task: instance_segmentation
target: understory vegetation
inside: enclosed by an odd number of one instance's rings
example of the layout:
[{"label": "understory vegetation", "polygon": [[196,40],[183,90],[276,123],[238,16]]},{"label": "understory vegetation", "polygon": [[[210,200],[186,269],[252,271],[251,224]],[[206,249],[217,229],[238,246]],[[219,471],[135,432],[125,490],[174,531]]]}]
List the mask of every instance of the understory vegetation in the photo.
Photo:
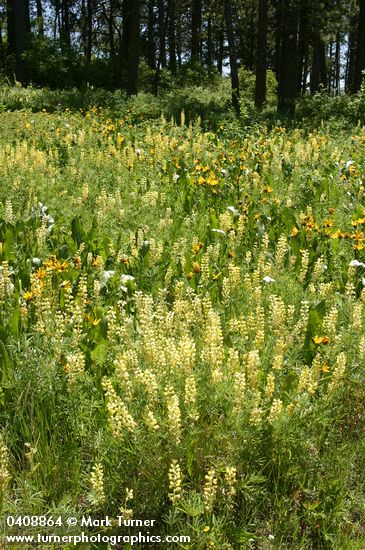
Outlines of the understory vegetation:
[{"label": "understory vegetation", "polygon": [[[311,126],[296,121],[285,127],[273,119],[250,118],[250,98],[238,121],[211,108],[208,92],[193,87],[180,96],[157,98],[143,94],[127,100],[118,92],[105,94],[98,105],[98,92],[66,92],[4,87],[0,88],[0,359],[1,371],[0,416],[0,491],[3,514],[145,518],[157,520],[150,533],[191,536],[191,544],[174,546],[200,549],[363,548],[365,543],[364,445],[365,279],[365,133],[361,125],[364,97],[325,99],[319,94],[304,108],[316,114]],[[339,103],[344,122],[324,123],[329,108]],[[213,99],[218,106],[231,92],[224,82]],[[194,111],[198,96],[207,114]]]},{"label": "understory vegetation", "polygon": [[[96,105],[103,109],[104,115],[113,119],[118,118],[134,124],[144,121],[160,119],[162,114],[168,122],[173,120],[180,124],[181,112],[184,111],[185,124],[193,123],[200,118],[203,129],[216,131],[222,123],[237,124],[237,117],[231,105],[231,93],[229,78],[217,75],[201,82],[196,71],[192,69],[188,73],[183,75],[187,83],[172,81],[166,71],[166,80],[164,89],[156,95],[147,85],[150,74],[146,72],[146,84],[139,94],[128,97],[123,90],[110,91],[92,87],[60,89],[14,86],[3,80],[0,84],[0,113],[25,109],[28,112],[63,113],[66,109],[72,112],[88,111]],[[307,94],[297,99],[295,121],[278,116],[276,106],[277,83],[273,71],[267,71],[267,101],[261,111],[254,107],[255,77],[251,71],[242,68],[238,71],[241,91],[239,126],[250,126],[261,123],[271,126],[283,124],[294,128],[298,125],[311,129],[320,127],[324,121],[331,124],[331,128],[337,127],[351,129],[354,125],[365,124],[365,91],[363,87],[358,94],[332,96],[323,91],[311,96]]]}]

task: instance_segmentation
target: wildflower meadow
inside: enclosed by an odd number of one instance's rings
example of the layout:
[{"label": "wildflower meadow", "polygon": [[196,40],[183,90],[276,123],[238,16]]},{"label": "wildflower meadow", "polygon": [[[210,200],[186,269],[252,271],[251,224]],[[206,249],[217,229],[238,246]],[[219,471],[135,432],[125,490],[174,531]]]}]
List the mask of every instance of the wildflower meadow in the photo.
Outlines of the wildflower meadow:
[{"label": "wildflower meadow", "polygon": [[[313,129],[260,124],[245,127],[222,121],[214,131],[184,119],[137,119],[127,110],[121,118],[98,106],[72,111],[68,109],[2,112],[0,134],[0,497],[4,516],[89,517],[155,520],[149,528],[136,528],[145,536],[187,536],[161,547],[205,549],[364,549],[365,321],[365,134],[361,126],[332,129],[324,123]],[[118,534],[118,527],[100,524],[90,528],[92,533]],[[81,548],[112,548],[100,541],[77,546]],[[24,526],[6,526],[7,532],[25,533]],[[27,535],[40,532],[39,523],[27,526]],[[133,547],[157,548],[146,539]],[[136,527],[124,527],[122,534],[135,534]],[[131,542],[116,547],[132,548]]]}]

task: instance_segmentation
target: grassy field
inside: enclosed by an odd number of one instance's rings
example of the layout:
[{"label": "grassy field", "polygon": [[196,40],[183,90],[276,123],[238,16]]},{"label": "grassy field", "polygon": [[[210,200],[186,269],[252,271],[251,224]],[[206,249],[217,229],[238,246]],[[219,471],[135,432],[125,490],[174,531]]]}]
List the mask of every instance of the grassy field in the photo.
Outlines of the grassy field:
[{"label": "grassy field", "polygon": [[161,120],[132,124],[127,115],[120,120],[95,107],[85,112],[3,112],[0,116],[0,388],[0,496],[4,515],[34,515],[142,518],[156,520],[150,533],[191,536],[191,544],[173,543],[164,547],[206,549],[272,549],[365,548],[365,504],[364,481],[365,456],[364,321],[365,297],[365,133],[358,127],[351,132],[257,127],[244,129],[223,123],[214,134],[198,126]]}]

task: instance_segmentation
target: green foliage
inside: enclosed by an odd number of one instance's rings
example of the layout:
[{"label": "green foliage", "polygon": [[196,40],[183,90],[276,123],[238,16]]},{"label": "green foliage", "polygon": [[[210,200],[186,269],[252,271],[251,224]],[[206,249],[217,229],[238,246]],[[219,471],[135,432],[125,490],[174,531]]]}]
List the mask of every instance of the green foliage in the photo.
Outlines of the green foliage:
[{"label": "green foliage", "polygon": [[318,93],[313,96],[305,96],[299,99],[297,104],[296,119],[312,126],[318,126],[324,121],[330,121],[335,124],[348,126],[365,123],[365,88],[363,84],[361,91],[357,94],[352,95],[342,94],[338,96],[329,96],[326,92]]},{"label": "green foliage", "polygon": [[173,90],[167,93],[163,98],[164,111],[168,117],[173,117],[176,121],[180,120],[181,111],[184,111],[187,123],[195,121],[199,117],[207,127],[216,128],[220,122],[227,118],[227,112],[229,111],[231,98],[228,80],[222,82],[218,88],[197,86],[191,86]]}]

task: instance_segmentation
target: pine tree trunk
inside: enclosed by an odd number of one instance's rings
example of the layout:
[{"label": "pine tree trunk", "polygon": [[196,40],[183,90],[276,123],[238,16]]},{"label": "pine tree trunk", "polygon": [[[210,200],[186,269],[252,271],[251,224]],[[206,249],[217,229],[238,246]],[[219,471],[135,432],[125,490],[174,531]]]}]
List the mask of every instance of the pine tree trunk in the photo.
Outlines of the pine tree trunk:
[{"label": "pine tree trunk", "polygon": [[166,12],[164,2],[164,0],[158,0],[158,25],[159,47],[159,54],[160,64],[161,68],[165,68],[167,64],[166,47],[166,27],[165,29]]},{"label": "pine tree trunk", "polygon": [[303,83],[304,77],[306,80],[306,73],[304,76],[304,71],[307,57],[309,37],[308,36],[308,7],[307,0],[301,0],[300,5],[299,27],[298,40],[298,46],[297,69],[297,93],[300,94],[303,88]]},{"label": "pine tree trunk", "polygon": [[313,52],[312,65],[311,78],[310,89],[312,94],[316,93],[322,89],[327,87],[326,55],[325,50],[325,42],[317,34],[314,39],[313,46]]},{"label": "pine tree trunk", "polygon": [[127,93],[130,95],[138,93],[139,58],[140,34],[140,0],[132,0],[131,4],[131,13],[129,45],[128,58],[128,68],[127,89]]},{"label": "pine tree trunk", "polygon": [[148,0],[148,10],[147,33],[147,62],[150,68],[155,69],[156,61],[155,52],[154,29],[154,24],[155,20],[154,15],[154,0]]},{"label": "pine tree trunk", "polygon": [[43,12],[42,1],[40,0],[36,0],[36,8],[37,20],[37,24],[38,36],[43,37],[44,35],[44,29]]},{"label": "pine tree trunk", "polygon": [[0,69],[4,69],[5,67],[5,44],[4,44],[2,31],[1,24],[0,26]]},{"label": "pine tree trunk", "polygon": [[213,65],[213,50],[212,29],[212,23],[211,16],[209,15],[207,23],[207,55],[206,60],[208,71],[208,75],[210,79],[212,71]]},{"label": "pine tree trunk", "polygon": [[201,0],[192,0],[192,9],[191,32],[191,62],[199,62],[201,58],[201,36],[202,14],[202,7]]},{"label": "pine tree trunk", "polygon": [[305,50],[304,59],[303,69],[302,82],[302,86],[301,91],[304,95],[307,91],[307,87],[308,71],[309,59],[308,61],[309,54],[309,50],[308,43]]},{"label": "pine tree trunk", "polygon": [[22,56],[26,49],[30,31],[29,5],[27,0],[7,0],[7,17],[8,39],[9,53],[13,54],[15,58],[15,75],[18,81],[23,83],[27,81],[27,74],[26,65]]},{"label": "pine tree trunk", "polygon": [[110,49],[110,54],[112,59],[115,59],[116,51],[115,45],[114,26],[114,20],[115,4],[115,0],[110,0],[109,12],[108,23],[109,45]]},{"label": "pine tree trunk", "polygon": [[224,0],[224,7],[228,44],[229,51],[230,71],[231,75],[232,97],[232,103],[238,117],[240,115],[239,92],[239,84],[236,51],[234,37],[233,23],[232,16],[232,8],[230,0]]},{"label": "pine tree trunk", "polygon": [[335,94],[339,96],[340,90],[340,53],[341,45],[339,33],[337,33],[336,38],[335,59],[335,65],[334,84]]},{"label": "pine tree trunk", "polygon": [[295,102],[297,91],[297,43],[298,21],[298,10],[295,0],[286,0],[284,16],[282,19],[281,32],[281,49],[279,73],[278,102],[278,113],[285,117],[293,117],[295,113]]},{"label": "pine tree trunk", "polygon": [[86,59],[87,63],[91,62],[92,53],[93,39],[93,7],[92,0],[87,0],[86,15]]},{"label": "pine tree trunk", "polygon": [[168,19],[168,31],[169,53],[169,68],[173,76],[176,72],[176,32],[175,28],[176,16],[176,3],[175,5],[176,0],[169,0]]},{"label": "pine tree trunk", "polygon": [[182,40],[181,17],[181,12],[180,3],[178,2],[175,4],[176,12],[175,28],[176,32],[175,36],[176,42],[176,46],[177,64],[179,68],[182,66]]},{"label": "pine tree trunk", "polygon": [[355,93],[359,91],[361,87],[361,84],[363,79],[362,72],[365,68],[365,0],[359,0],[359,5],[360,9],[359,14],[357,34],[355,59],[353,80],[352,91]]},{"label": "pine tree trunk", "polygon": [[15,23],[15,15],[14,8],[15,0],[7,0],[7,32],[8,50],[10,54],[16,55],[16,44]]},{"label": "pine tree trunk", "polygon": [[86,59],[87,45],[87,14],[86,9],[85,0],[82,0],[81,5],[81,21],[80,19],[81,35],[82,47],[83,53]]},{"label": "pine tree trunk", "polygon": [[224,46],[224,28],[222,27],[219,32],[218,42],[217,69],[219,74],[222,75],[223,71],[223,66]]},{"label": "pine tree trunk", "polygon": [[250,26],[249,39],[249,56],[247,61],[247,65],[248,69],[252,71],[254,67],[254,63],[255,53],[254,54],[255,46],[256,33],[255,22],[255,4],[253,0],[251,0]]},{"label": "pine tree trunk", "polygon": [[[164,48],[160,48],[159,56],[157,62],[155,73],[153,86],[155,95],[156,93],[157,95],[159,84],[161,67],[162,68],[164,67],[163,62],[166,64],[166,45]],[[161,35],[166,36],[168,28],[170,6],[171,0],[168,0],[168,3],[164,19],[161,23],[160,31]]]},{"label": "pine tree trunk", "polygon": [[351,92],[353,88],[354,70],[355,61],[356,45],[356,24],[357,20],[354,16],[351,20],[350,27],[351,29],[349,34],[348,45],[347,58],[346,69],[345,86],[346,92]]},{"label": "pine tree trunk", "polygon": [[274,69],[277,81],[280,82],[281,57],[282,47],[282,37],[283,17],[284,19],[283,12],[283,0],[276,0],[275,18],[276,22],[275,35],[275,46],[274,65]]},{"label": "pine tree trunk", "polygon": [[327,90],[328,94],[331,94],[335,86],[334,85],[335,72],[334,61],[334,54],[333,41],[331,40],[329,44],[328,52],[328,56],[329,64],[327,76]]},{"label": "pine tree trunk", "polygon": [[57,32],[59,29],[59,1],[57,0],[55,0],[55,7],[53,25],[53,41],[56,42],[57,36]]},{"label": "pine tree trunk", "polygon": [[266,80],[267,58],[267,42],[268,20],[268,0],[259,0],[258,24],[257,39],[257,50],[256,73],[255,100],[255,107],[261,108],[266,100]]},{"label": "pine tree trunk", "polygon": [[123,22],[122,47],[121,57],[122,63],[122,83],[126,90],[128,95],[138,94],[139,55],[140,37],[140,0],[123,0],[122,9]]},{"label": "pine tree trunk", "polygon": [[62,32],[61,41],[64,47],[64,48],[69,50],[71,46],[70,29],[69,5],[69,0],[62,0],[61,10],[62,12]]}]

